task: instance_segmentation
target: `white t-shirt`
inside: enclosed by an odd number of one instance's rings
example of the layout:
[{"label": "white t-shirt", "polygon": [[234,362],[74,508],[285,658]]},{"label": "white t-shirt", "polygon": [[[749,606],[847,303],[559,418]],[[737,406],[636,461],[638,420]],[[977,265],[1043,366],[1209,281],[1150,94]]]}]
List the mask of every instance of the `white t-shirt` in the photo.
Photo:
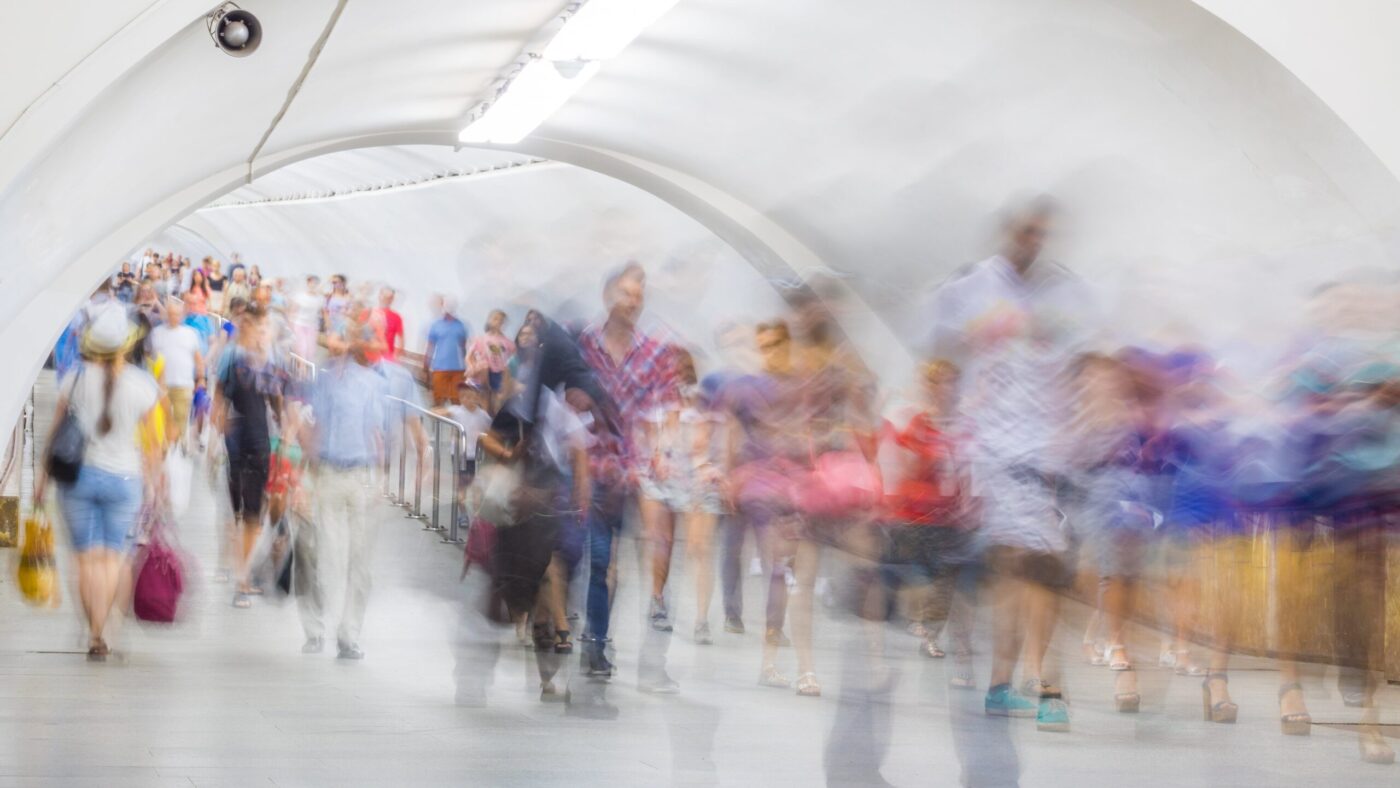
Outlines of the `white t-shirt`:
[{"label": "white t-shirt", "polygon": [[149,340],[152,351],[163,358],[164,362],[162,381],[168,388],[194,388],[196,374],[195,356],[200,350],[200,341],[198,335],[193,328],[183,324],[173,328],[166,324],[161,324],[152,330]]},{"label": "white t-shirt", "polygon": [[87,440],[82,464],[124,476],[138,476],[143,471],[138,441],[138,427],[142,419],[157,402],[159,391],[155,381],[146,371],[130,365],[123,365],[114,387],[109,412],[113,426],[106,435],[98,435],[98,425],[103,409],[103,393],[106,371],[102,365],[86,362],[66,378],[61,387],[61,394],[69,398],[81,428]]},{"label": "white t-shirt", "polygon": [[319,326],[321,312],[325,304],[324,298],[318,294],[307,291],[303,291],[294,298],[295,311],[295,321],[298,325],[315,327]]},{"label": "white t-shirt", "polygon": [[479,435],[489,430],[492,422],[492,416],[486,411],[481,409],[469,410],[461,406],[449,406],[447,410],[449,418],[464,427],[464,457],[472,461],[476,458]]}]

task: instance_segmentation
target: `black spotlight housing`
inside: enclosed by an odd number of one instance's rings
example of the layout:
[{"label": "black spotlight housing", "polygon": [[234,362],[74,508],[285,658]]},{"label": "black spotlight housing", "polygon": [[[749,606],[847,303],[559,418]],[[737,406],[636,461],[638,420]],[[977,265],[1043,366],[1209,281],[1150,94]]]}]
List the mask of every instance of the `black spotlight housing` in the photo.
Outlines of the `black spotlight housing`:
[{"label": "black spotlight housing", "polygon": [[244,57],[254,52],[262,42],[262,25],[253,14],[242,9],[232,2],[223,4],[207,17],[207,24],[210,35],[219,49],[232,57]]}]

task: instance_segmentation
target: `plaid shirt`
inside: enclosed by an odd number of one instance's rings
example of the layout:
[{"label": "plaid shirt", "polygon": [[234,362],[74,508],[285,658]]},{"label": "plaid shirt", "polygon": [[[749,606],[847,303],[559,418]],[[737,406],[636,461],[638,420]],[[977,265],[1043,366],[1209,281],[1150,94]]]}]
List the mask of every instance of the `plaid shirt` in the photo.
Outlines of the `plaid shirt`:
[{"label": "plaid shirt", "polygon": [[626,475],[644,469],[646,459],[637,448],[635,431],[641,415],[659,406],[679,401],[671,346],[634,330],[631,345],[620,364],[605,350],[601,324],[584,329],[579,338],[578,343],[583,359],[595,373],[600,384],[612,399],[617,410],[614,414],[621,433],[621,440],[599,440],[590,455],[590,465],[595,479],[605,482],[622,479]]}]

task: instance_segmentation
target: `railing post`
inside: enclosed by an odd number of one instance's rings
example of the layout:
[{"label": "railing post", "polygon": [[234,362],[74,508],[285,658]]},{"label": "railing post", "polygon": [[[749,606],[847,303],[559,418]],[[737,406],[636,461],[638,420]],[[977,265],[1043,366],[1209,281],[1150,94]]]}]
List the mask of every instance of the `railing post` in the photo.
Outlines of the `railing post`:
[{"label": "railing post", "polygon": [[407,449],[409,434],[407,415],[407,403],[399,402],[401,430],[398,491],[395,503],[400,506],[407,507],[405,492]]},{"label": "railing post", "polygon": [[425,530],[441,531],[442,529],[439,523],[440,494],[441,460],[442,454],[440,450],[441,422],[433,419],[433,444],[432,477],[431,510],[429,524],[425,526]]},{"label": "railing post", "polygon": [[[415,463],[414,496],[413,506],[410,516],[419,519],[425,519],[421,509],[423,466],[424,457],[420,454]],[[415,416],[421,422],[421,417]]]},{"label": "railing post", "polygon": [[451,476],[452,480],[451,489],[450,521],[447,535],[443,541],[450,543],[460,543],[459,530],[459,525],[461,494],[460,486],[463,457],[464,429],[460,427],[453,428],[454,438],[451,456],[452,462]]}]

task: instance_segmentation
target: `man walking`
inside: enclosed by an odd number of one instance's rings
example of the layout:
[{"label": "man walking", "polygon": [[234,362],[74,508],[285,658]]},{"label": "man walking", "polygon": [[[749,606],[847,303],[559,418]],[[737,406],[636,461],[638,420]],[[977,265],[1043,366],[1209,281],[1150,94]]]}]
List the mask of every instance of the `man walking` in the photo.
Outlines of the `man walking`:
[{"label": "man walking", "polygon": [[330,361],[317,375],[312,401],[314,420],[311,439],[302,445],[313,447],[311,456],[317,501],[315,522],[298,533],[298,558],[300,562],[299,606],[306,637],[303,653],[319,653],[323,647],[324,627],[325,566],[340,566],[343,555],[347,572],[344,608],[337,632],[338,659],[363,660],[359,639],[371,586],[370,568],[377,526],[369,517],[371,467],[376,465],[384,420],[382,407],[386,389],[385,379],[364,365],[369,339],[353,331],[350,336],[332,334],[326,338]]},{"label": "man walking", "polygon": [[149,341],[152,353],[164,360],[160,383],[165,387],[170,405],[168,426],[170,443],[182,447],[189,419],[195,389],[204,385],[205,367],[198,334],[184,323],[184,305],[176,299],[167,299],[165,310],[165,322],[152,330]]},{"label": "man walking", "polygon": [[424,357],[435,407],[442,407],[455,400],[459,384],[465,379],[466,346],[469,332],[465,324],[454,315],[455,307],[451,300],[436,295],[433,300],[434,312],[440,315],[429,329]]}]

